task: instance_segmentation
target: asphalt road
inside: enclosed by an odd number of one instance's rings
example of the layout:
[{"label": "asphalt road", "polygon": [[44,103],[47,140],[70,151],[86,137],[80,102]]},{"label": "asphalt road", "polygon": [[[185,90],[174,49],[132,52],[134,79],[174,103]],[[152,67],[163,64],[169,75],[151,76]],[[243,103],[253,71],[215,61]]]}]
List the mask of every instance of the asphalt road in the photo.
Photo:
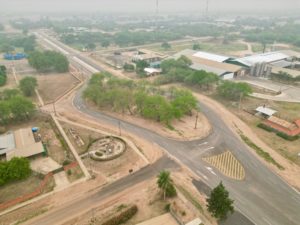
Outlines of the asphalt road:
[{"label": "asphalt road", "polygon": [[149,165],[134,173],[102,188],[101,190],[94,193],[85,195],[83,197],[67,203],[56,208],[44,214],[29,221],[24,224],[37,225],[55,225],[60,224],[69,220],[75,215],[77,215],[87,210],[91,209],[91,207],[100,206],[96,204],[101,201],[116,194],[129,188],[148,179],[156,176],[161,170],[166,169],[174,169],[179,168],[177,164],[172,160],[165,156],[161,157],[155,164]]},{"label": "asphalt road", "polygon": [[[203,181],[210,187],[215,187],[221,180],[229,191],[231,196],[235,201],[235,207],[240,210],[242,214],[249,218],[254,223],[260,225],[298,225],[300,220],[300,195],[289,186],[280,178],[272,172],[262,163],[257,158],[246,146],[242,141],[236,137],[214,110],[203,104],[199,104],[202,110],[212,125],[213,131],[211,135],[205,139],[187,142],[180,142],[163,137],[145,128],[122,121],[121,126],[123,131],[131,132],[165,149],[196,173],[203,178]],[[244,167],[247,175],[243,181],[239,181],[231,179],[223,175],[202,160],[202,156],[211,152],[221,152],[227,150],[231,151]],[[80,111],[93,117],[97,120],[118,126],[119,120],[99,112],[88,109],[81,97],[82,88],[77,94],[74,100],[75,107]],[[245,224],[243,217],[237,216],[233,222],[229,224],[233,225]],[[84,58],[80,59],[88,63]],[[94,66],[98,70],[102,69]]]}]

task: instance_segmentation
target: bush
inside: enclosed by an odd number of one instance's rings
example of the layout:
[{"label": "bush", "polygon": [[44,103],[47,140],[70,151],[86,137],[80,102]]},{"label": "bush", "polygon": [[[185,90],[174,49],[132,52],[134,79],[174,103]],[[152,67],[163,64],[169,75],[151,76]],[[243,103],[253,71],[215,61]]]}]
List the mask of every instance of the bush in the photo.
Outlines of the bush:
[{"label": "bush", "polygon": [[300,136],[291,136],[286,134],[282,132],[277,132],[276,135],[286,140],[290,141],[294,141],[300,138],[298,137]]},{"label": "bush", "polygon": [[136,205],[133,205],[125,210],[119,214],[108,220],[101,224],[102,225],[119,225],[126,222],[130,219],[137,213],[138,209]]},{"label": "bush", "polygon": [[170,211],[171,206],[169,202],[168,204],[166,204],[164,208],[166,212],[170,212]]},{"label": "bush", "polygon": [[97,156],[102,157],[103,155],[104,154],[98,151],[96,151],[95,154]]},{"label": "bush", "polygon": [[171,184],[167,186],[166,191],[166,197],[175,197],[177,194],[177,192],[173,184]]},{"label": "bush", "polygon": [[30,164],[28,159],[20,157],[15,157],[10,160],[11,161],[4,162],[0,162],[0,186],[13,181],[16,181],[24,179],[30,176],[31,172]]},{"label": "bush", "polygon": [[265,124],[261,123],[260,123],[256,126],[258,127],[265,130],[269,132],[274,132],[274,129],[270,127]]}]

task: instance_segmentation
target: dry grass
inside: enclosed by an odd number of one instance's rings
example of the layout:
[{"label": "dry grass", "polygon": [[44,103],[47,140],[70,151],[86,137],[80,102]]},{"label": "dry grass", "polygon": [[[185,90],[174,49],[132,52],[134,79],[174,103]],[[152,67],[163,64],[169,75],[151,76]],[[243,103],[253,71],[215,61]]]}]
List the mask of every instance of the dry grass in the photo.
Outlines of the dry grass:
[{"label": "dry grass", "polygon": [[74,87],[79,83],[78,80],[68,73],[63,73],[65,74],[47,74],[40,76],[37,77],[38,81],[38,90],[45,104],[53,101]]}]

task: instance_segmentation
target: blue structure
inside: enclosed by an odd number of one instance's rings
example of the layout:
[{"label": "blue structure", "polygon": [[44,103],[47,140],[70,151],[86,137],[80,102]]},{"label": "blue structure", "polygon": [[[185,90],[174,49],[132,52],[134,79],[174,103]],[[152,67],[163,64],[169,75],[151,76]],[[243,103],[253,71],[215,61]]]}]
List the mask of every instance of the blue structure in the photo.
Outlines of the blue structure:
[{"label": "blue structure", "polygon": [[19,53],[13,54],[9,53],[5,53],[4,55],[4,59],[9,60],[20,60],[25,58],[28,56],[24,53]]}]

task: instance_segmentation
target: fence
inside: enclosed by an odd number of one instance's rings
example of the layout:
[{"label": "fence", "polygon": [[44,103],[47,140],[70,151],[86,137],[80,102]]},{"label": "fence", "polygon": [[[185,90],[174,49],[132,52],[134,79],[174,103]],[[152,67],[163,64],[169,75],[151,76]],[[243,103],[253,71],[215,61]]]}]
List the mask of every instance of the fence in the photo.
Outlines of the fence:
[{"label": "fence", "polygon": [[0,205],[0,210],[2,210],[10,207],[20,203],[26,201],[39,195],[42,193],[48,181],[53,175],[52,173],[48,173],[41,182],[38,188],[34,191],[30,193],[23,195],[12,200],[10,200],[1,204]]}]

